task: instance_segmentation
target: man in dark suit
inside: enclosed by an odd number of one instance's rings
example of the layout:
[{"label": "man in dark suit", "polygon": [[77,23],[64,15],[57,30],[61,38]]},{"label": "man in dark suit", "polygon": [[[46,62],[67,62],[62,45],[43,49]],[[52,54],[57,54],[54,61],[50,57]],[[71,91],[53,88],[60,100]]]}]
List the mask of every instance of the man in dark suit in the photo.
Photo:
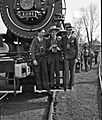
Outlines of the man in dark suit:
[{"label": "man in dark suit", "polygon": [[99,52],[97,51],[99,50],[95,50],[94,52],[95,56],[95,66],[97,64],[97,60]]},{"label": "man in dark suit", "polygon": [[88,72],[89,68],[88,62],[89,58],[89,48],[87,43],[86,42],[83,46],[83,56],[84,60],[85,72]]},{"label": "man in dark suit", "polygon": [[75,69],[75,64],[78,60],[77,61],[78,57],[78,43],[77,38],[73,35],[72,31],[72,27],[70,23],[66,23],[65,26],[65,30],[66,28],[67,33],[66,35],[62,37],[62,42],[64,57],[64,88],[65,92],[68,87],[68,89],[72,89],[72,86],[74,86]]}]

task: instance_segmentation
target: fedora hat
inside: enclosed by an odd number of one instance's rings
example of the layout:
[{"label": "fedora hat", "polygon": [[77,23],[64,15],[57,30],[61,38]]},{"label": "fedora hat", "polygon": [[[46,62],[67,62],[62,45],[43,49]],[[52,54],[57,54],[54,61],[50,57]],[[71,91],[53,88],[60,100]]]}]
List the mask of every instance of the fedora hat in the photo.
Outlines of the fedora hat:
[{"label": "fedora hat", "polygon": [[60,28],[55,26],[51,26],[48,30],[48,33],[50,33],[54,30],[58,32],[60,31]]},{"label": "fedora hat", "polygon": [[57,34],[57,36],[61,36],[67,34],[66,30],[60,30]]},{"label": "fedora hat", "polygon": [[[4,42],[3,41],[3,46],[0,46],[0,53],[8,52],[9,50],[9,46]],[[0,56],[5,56],[7,54],[0,54]]]},{"label": "fedora hat", "polygon": [[72,28],[71,23],[65,23],[65,29],[68,28],[66,29],[72,30],[73,26]]}]

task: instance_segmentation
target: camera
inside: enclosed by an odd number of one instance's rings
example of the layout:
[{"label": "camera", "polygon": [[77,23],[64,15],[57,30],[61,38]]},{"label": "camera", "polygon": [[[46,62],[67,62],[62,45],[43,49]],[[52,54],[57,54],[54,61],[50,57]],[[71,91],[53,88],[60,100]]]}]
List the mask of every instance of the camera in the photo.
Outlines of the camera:
[{"label": "camera", "polygon": [[58,45],[54,44],[52,46],[52,52],[56,53],[57,51],[57,46]]},{"label": "camera", "polygon": [[42,45],[40,48],[40,54],[44,54],[45,53],[44,48]]},{"label": "camera", "polygon": [[66,44],[68,45],[66,46],[69,51],[70,48],[70,44]]}]

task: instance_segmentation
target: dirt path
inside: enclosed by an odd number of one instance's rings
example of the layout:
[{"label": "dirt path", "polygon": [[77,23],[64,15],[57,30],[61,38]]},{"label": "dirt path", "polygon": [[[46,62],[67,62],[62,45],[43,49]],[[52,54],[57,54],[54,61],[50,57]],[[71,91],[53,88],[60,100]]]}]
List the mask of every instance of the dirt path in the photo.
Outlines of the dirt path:
[{"label": "dirt path", "polygon": [[99,89],[97,77],[97,69],[95,68],[94,67],[91,71],[87,72],[76,73],[76,80],[75,85],[73,90],[74,91],[70,90],[67,92],[58,92],[57,95],[57,104],[55,104],[55,120],[101,120],[100,115],[100,111],[101,107],[99,95]]}]

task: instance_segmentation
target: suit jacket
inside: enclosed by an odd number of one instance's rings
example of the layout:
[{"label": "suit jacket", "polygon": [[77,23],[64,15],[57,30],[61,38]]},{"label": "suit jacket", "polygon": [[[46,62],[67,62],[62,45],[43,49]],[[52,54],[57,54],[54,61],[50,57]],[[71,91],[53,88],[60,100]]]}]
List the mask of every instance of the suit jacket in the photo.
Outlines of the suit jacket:
[{"label": "suit jacket", "polygon": [[[79,51],[78,42],[76,38],[77,38],[72,36],[69,38],[67,37],[67,35],[66,35],[62,37],[63,54],[64,54],[64,57],[65,59],[77,59],[78,58],[78,51]],[[67,47],[67,46],[69,46]],[[69,47],[69,48],[68,48]]]}]

